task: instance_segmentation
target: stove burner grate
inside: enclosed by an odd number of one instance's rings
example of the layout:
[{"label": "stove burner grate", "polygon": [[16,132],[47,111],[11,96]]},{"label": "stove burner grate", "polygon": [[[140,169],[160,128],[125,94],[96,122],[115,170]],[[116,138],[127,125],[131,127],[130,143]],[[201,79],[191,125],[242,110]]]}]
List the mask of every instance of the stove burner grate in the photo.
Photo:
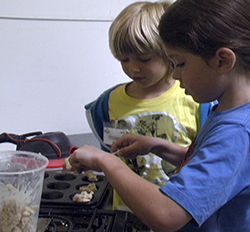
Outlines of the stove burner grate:
[{"label": "stove burner grate", "polygon": [[59,216],[52,216],[42,215],[39,217],[45,218],[49,218],[52,220],[45,231],[46,232],[72,232],[73,230],[73,223],[67,218]]},{"label": "stove burner grate", "polygon": [[53,209],[46,212],[41,210],[39,217],[42,218],[48,218],[52,219],[45,232],[119,232],[139,232],[141,231],[146,232],[151,231],[143,224],[132,214],[128,212],[123,211],[119,211],[97,210],[99,209],[91,210],[82,210],[72,211],[64,210],[56,211]]},{"label": "stove burner grate", "polygon": [[54,213],[50,213],[50,215],[46,214],[40,214],[39,218],[40,217],[45,218],[50,218],[52,219],[49,225],[45,231],[46,232],[101,232],[108,232],[112,231],[113,219],[115,218],[112,216],[99,213],[96,208],[96,210],[92,211],[84,211],[79,212],[67,213],[61,212],[60,215],[65,215],[63,216],[58,216]]}]

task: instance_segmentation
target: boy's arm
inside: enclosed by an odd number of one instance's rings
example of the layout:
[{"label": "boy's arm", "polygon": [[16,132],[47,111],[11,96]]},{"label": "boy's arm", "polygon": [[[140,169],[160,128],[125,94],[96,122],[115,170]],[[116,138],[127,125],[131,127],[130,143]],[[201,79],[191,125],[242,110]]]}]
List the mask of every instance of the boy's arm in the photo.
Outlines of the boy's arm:
[{"label": "boy's arm", "polygon": [[73,167],[80,168],[83,170],[91,169],[97,171],[103,171],[111,184],[117,191],[125,202],[138,217],[143,222],[154,231],[159,232],[175,231],[181,228],[192,219],[191,218],[190,214],[186,211],[177,203],[160,191],[159,187],[145,180],[136,174],[122,161],[117,157],[109,153],[102,151],[95,147],[89,146],[85,146],[76,150],[70,157],[70,162]]},{"label": "boy's arm", "polygon": [[129,159],[133,159],[138,155],[142,155],[147,154],[151,152],[157,155],[163,159],[171,163],[176,166],[179,166],[180,163],[188,148],[189,147],[183,147],[163,139],[159,138],[139,135],[126,134],[115,142],[114,143],[111,148],[112,152],[118,151],[116,156],[121,156]]}]

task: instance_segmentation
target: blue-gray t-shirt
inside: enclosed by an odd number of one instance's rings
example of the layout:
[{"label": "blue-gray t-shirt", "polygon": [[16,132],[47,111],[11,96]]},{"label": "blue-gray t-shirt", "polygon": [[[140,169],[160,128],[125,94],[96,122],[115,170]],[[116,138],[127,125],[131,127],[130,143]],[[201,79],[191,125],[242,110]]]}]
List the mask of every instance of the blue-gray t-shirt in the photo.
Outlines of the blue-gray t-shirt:
[{"label": "blue-gray t-shirt", "polygon": [[212,111],[210,116],[198,135],[188,152],[190,156],[185,160],[185,164],[179,173],[171,177],[168,183],[161,188],[163,192],[179,204],[191,214],[194,219],[179,231],[197,232],[195,231],[208,232],[250,232],[250,103],[247,104],[231,110],[220,112]]}]

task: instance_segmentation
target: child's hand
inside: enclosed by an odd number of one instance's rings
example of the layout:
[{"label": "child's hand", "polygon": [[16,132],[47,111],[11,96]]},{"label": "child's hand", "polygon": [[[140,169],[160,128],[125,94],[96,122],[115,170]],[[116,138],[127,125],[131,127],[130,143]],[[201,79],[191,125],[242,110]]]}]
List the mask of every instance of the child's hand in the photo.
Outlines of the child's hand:
[{"label": "child's hand", "polygon": [[103,159],[107,153],[93,146],[85,145],[84,146],[79,148],[75,150],[71,156],[69,158],[69,162],[72,167],[73,170],[79,173],[89,170],[98,171],[102,171],[100,167],[99,166],[98,159]]},{"label": "child's hand", "polygon": [[139,135],[126,134],[112,144],[111,151],[113,152],[118,151],[115,155],[129,159],[133,159],[137,156],[140,155],[144,155],[149,153],[154,145],[153,138],[151,137]]},{"label": "child's hand", "polygon": [[71,157],[67,157],[64,161],[63,168],[67,170],[72,170],[72,166],[69,161],[69,158]]},{"label": "child's hand", "polygon": [[74,167],[71,165],[70,160],[70,156],[68,157],[64,160],[63,169],[74,171],[77,175],[78,174],[82,173],[82,168]]}]

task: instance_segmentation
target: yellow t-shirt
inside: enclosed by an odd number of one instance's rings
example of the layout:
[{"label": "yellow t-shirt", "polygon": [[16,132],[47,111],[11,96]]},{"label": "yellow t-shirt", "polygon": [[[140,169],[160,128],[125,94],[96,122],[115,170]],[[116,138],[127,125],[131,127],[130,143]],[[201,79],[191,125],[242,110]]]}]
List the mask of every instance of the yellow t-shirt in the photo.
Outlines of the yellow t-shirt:
[{"label": "yellow t-shirt", "polygon": [[[183,89],[179,87],[179,82],[176,81],[175,85],[163,95],[153,99],[137,99],[129,96],[126,92],[126,84],[120,86],[111,93],[109,104],[109,110],[112,121],[116,121],[117,128],[128,129],[130,133],[163,138],[177,144],[184,146],[189,146],[191,142],[194,138],[198,130],[199,124],[199,104],[194,101],[191,96],[186,95]],[[165,172],[171,172],[176,168],[167,162],[163,162],[165,169],[169,169],[164,172],[162,168],[162,159],[151,153],[141,156],[137,156],[136,161],[124,160],[127,164],[129,166],[145,179],[160,186],[164,184],[169,179]],[[125,204],[120,198],[116,191],[114,194],[114,209],[119,210],[129,210]]]}]

